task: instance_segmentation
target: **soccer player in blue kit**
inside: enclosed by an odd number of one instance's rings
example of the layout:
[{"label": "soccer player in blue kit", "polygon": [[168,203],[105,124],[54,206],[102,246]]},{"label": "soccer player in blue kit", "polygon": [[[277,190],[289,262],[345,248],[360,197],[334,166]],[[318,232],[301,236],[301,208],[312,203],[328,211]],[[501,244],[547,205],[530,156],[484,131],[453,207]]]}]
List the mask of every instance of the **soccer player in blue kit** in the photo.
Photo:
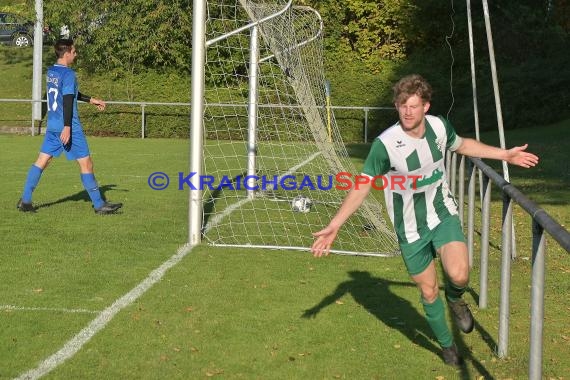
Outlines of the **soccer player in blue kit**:
[{"label": "soccer player in blue kit", "polygon": [[113,214],[122,207],[122,203],[110,203],[103,199],[93,172],[93,163],[85,135],[82,129],[77,107],[77,100],[95,105],[101,112],[107,106],[103,100],[92,98],[78,91],[78,84],[75,72],[69,66],[74,62],[77,53],[73,41],[69,39],[59,39],[54,46],[57,62],[47,70],[47,128],[44,140],[37,160],[29,169],[22,196],[17,205],[18,209],[23,212],[35,212],[36,208],[32,205],[32,193],[38,184],[42,174],[53,157],[59,157],[63,151],[68,160],[76,160],[79,164],[83,186],[91,199],[96,214]]}]

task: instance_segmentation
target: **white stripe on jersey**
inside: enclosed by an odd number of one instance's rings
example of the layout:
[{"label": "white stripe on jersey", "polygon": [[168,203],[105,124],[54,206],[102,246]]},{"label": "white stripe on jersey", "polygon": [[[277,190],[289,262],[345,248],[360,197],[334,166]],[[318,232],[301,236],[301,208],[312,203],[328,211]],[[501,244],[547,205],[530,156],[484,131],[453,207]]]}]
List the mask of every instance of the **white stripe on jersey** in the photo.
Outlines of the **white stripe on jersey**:
[{"label": "white stripe on jersey", "polygon": [[[450,192],[445,173],[445,151],[448,138],[445,126],[441,119],[430,115],[426,115],[426,135],[420,139],[411,137],[403,131],[399,123],[392,126],[383,132],[379,137],[387,151],[392,169],[386,175],[389,184],[384,191],[386,206],[394,227],[398,230],[395,221],[396,215],[403,215],[406,242],[410,243],[420,239],[420,234],[417,219],[425,217],[427,226],[432,231],[441,221],[435,208],[446,211],[452,215],[458,214],[457,206]],[[392,178],[410,177],[410,175],[421,176],[417,183],[417,189],[413,189],[411,185],[412,181],[408,179],[403,190],[398,187],[391,188]],[[413,195],[422,193],[425,197],[426,215],[416,215],[416,207]],[[402,210],[394,210],[394,192],[402,197],[403,205]],[[439,189],[443,197],[443,203],[436,197]],[[458,147],[458,135],[452,145]],[[434,153],[437,157],[437,150],[441,155],[434,160]],[[431,141],[431,149],[428,137]]]}]

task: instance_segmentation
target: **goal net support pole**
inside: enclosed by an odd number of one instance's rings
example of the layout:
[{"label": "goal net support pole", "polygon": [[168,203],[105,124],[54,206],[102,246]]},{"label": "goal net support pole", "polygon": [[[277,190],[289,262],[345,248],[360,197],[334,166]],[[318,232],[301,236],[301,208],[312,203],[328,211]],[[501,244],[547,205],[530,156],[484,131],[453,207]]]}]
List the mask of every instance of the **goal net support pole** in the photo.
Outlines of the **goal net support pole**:
[{"label": "goal net support pole", "polygon": [[205,59],[206,55],[205,36],[206,6],[206,0],[193,0],[193,7],[192,63],[191,73],[192,77],[191,84],[191,105],[190,146],[190,173],[197,173],[191,178],[191,182],[194,186],[189,192],[189,233],[188,242],[190,246],[195,246],[201,243],[202,215],[203,211],[202,202],[202,191],[199,185],[199,179],[202,174],[203,131],[204,102],[205,84]]},{"label": "goal net support pole", "polygon": [[258,104],[258,84],[259,52],[258,27],[254,25],[251,29],[250,41],[249,88],[248,113],[248,160],[247,164],[248,184],[247,194],[249,199],[253,199],[255,195],[253,188],[255,185],[255,181],[254,176],[256,172],[256,158],[257,146],[256,142],[257,128]]}]

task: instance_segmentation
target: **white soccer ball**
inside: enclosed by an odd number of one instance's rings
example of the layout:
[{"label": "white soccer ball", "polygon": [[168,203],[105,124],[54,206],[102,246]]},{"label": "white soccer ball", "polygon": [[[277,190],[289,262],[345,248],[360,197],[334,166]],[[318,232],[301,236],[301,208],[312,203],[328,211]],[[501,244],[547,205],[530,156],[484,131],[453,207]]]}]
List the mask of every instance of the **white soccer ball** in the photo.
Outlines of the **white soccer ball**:
[{"label": "white soccer ball", "polygon": [[311,208],[313,203],[312,203],[311,199],[303,195],[299,195],[294,198],[293,199],[291,203],[292,210],[295,212],[307,213],[309,212]]}]

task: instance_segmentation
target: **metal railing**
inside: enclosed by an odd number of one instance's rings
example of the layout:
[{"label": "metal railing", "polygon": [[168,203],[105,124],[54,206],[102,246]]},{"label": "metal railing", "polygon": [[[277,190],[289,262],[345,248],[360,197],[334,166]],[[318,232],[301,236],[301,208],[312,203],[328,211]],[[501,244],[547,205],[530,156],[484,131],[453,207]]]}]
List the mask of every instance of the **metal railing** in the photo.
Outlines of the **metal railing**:
[{"label": "metal railing", "polygon": [[[181,106],[190,108],[191,103],[178,102],[142,102],[120,101],[106,101],[106,104],[140,106],[141,132],[141,138],[145,138],[147,129],[147,117],[146,108],[154,106],[173,106],[171,107]],[[330,106],[330,109],[337,110],[350,110],[361,111],[363,114],[363,138],[364,144],[368,142],[370,111],[395,111],[394,107],[351,106]],[[17,99],[0,99],[0,102],[27,103],[33,104],[37,102],[45,102],[45,100]],[[301,106],[289,105],[266,104],[258,106],[261,108],[269,108],[273,107],[286,108],[302,108]],[[242,104],[209,103],[208,106],[225,107],[248,106],[246,103]],[[30,130],[32,135],[36,135],[36,127],[32,115],[30,121]]]},{"label": "metal railing", "polygon": [[[467,239],[470,265],[473,261],[474,246],[475,183],[478,169],[482,174],[483,179],[482,188],[481,226],[480,281],[479,308],[487,308],[489,251],[491,188],[492,182],[499,188],[503,197],[502,233],[501,240],[501,275],[499,317],[499,334],[497,354],[500,358],[506,357],[508,349],[511,265],[512,259],[512,214],[514,201],[532,218],[532,265],[531,288],[531,313],[529,367],[529,379],[542,379],[543,328],[544,306],[545,250],[546,231],[569,253],[570,251],[570,233],[545,211],[480,159],[476,158],[469,158],[468,179],[468,207]],[[464,203],[463,184],[465,180],[465,156],[461,156],[458,171],[452,160],[447,169],[453,193],[456,181],[460,185],[458,200],[462,210]],[[463,212],[460,216],[463,223]]]}]

